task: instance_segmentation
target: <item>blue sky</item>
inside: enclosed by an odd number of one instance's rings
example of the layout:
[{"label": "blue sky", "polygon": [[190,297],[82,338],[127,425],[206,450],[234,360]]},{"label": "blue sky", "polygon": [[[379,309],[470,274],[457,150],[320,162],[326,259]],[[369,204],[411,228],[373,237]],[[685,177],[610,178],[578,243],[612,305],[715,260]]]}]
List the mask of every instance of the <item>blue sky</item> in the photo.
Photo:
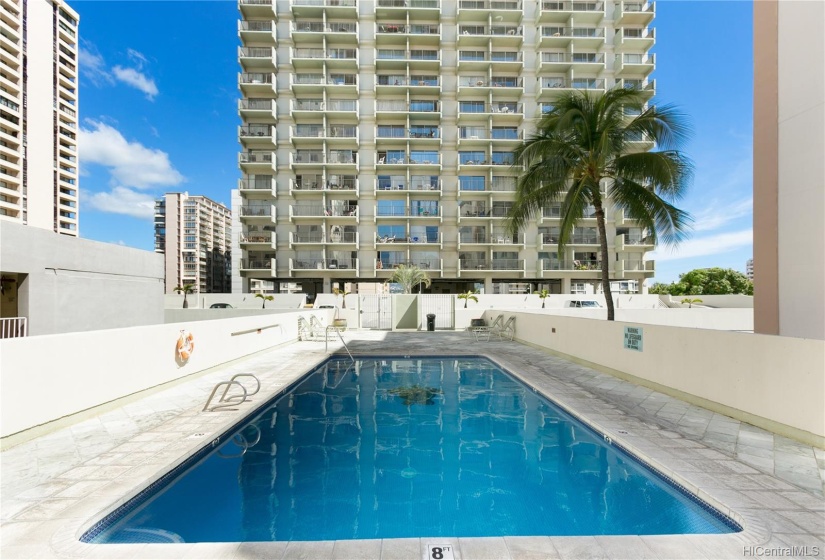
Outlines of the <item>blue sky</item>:
[{"label": "blue sky", "polygon": [[[80,96],[81,202],[80,227],[81,237],[153,250],[152,204],[154,199],[168,191],[187,191],[230,205],[230,191],[237,185],[237,124],[237,13],[236,2],[105,1],[77,0],[71,3],[81,16]],[[679,206],[692,213],[695,221],[693,235],[676,249],[661,248],[655,252],[656,281],[669,282],[693,268],[717,266],[744,271],[745,261],[752,256],[752,7],[751,1],[703,1],[660,0],[657,4],[656,31],[657,101],[678,105],[691,119],[695,135],[685,150],[697,166],[694,186]]]}]

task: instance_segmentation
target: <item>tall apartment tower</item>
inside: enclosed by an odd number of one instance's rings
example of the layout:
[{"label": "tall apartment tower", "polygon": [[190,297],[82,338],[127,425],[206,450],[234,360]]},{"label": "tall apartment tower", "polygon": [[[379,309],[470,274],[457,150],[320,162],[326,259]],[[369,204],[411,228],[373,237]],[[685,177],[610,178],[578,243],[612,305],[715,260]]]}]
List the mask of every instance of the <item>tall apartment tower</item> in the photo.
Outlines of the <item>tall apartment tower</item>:
[{"label": "tall apartment tower", "polygon": [[[513,150],[533,130],[538,117],[564,92],[583,89],[597,94],[615,86],[638,88],[648,99],[653,96],[654,44],[654,4],[636,1],[404,0],[239,0],[240,171],[242,176],[232,201],[236,223],[233,292],[249,292],[251,279],[300,282],[308,293],[327,292],[340,282],[384,282],[398,264],[411,263],[429,271],[433,292],[451,293],[483,286],[486,293],[516,293],[545,288],[555,293],[592,293],[599,290],[601,258],[608,258],[618,291],[641,291],[644,279],[653,276],[653,263],[643,258],[653,248],[641,226],[609,207],[609,255],[600,255],[594,216],[584,218],[563,254],[558,254],[559,205],[544,208],[542,215],[516,236],[507,234],[503,222],[513,202],[518,171],[511,167]],[[652,144],[639,137],[638,150],[652,149]]]},{"label": "tall apartment tower", "polygon": [[78,191],[77,144],[78,14],[61,0],[0,0],[0,218],[73,236],[78,236]]},{"label": "tall apartment tower", "polygon": [[164,197],[155,201],[155,252],[165,254],[165,293],[172,293],[175,287],[193,283],[199,293],[227,293],[231,291],[230,251],[231,225],[231,212],[227,207],[204,196],[190,196],[186,193],[166,193]]}]

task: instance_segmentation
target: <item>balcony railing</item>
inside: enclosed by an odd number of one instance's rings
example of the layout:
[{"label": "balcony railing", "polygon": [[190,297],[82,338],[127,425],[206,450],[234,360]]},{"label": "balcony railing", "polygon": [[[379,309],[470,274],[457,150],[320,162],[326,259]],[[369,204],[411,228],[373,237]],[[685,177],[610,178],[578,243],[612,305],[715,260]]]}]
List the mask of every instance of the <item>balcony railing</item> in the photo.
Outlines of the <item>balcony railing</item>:
[{"label": "balcony railing", "polygon": [[240,206],[241,214],[240,212],[241,217],[264,217],[272,215],[272,205],[268,205],[264,206]]},{"label": "balcony railing", "polygon": [[10,317],[0,319],[0,338],[4,339],[8,338],[25,337],[27,336],[27,317]]},{"label": "balcony railing", "polygon": [[357,86],[357,74],[346,74],[325,76],[320,74],[295,74],[291,76],[293,85],[348,85]]},{"label": "balcony railing", "polygon": [[380,178],[376,179],[375,186],[375,191],[437,191],[441,190],[441,184],[439,180],[421,181],[413,180],[408,183],[405,177],[401,177],[396,180]]},{"label": "balcony railing", "polygon": [[545,1],[541,3],[541,11],[557,11],[568,12],[572,11],[587,12],[604,12],[604,6],[603,2],[555,1]]},{"label": "balcony railing", "polygon": [[542,26],[541,29],[541,33],[542,37],[587,38],[605,38],[605,28],[572,27]]},{"label": "balcony railing", "polygon": [[276,107],[273,99],[242,99],[238,101],[240,110],[254,110],[271,111]]},{"label": "balcony railing", "polygon": [[251,125],[239,126],[239,135],[242,137],[269,137],[274,135],[274,127],[270,125]]},{"label": "balcony railing", "polygon": [[301,59],[357,59],[357,49],[333,48],[324,49],[320,48],[293,48],[291,57]]},{"label": "balcony railing", "polygon": [[496,51],[490,52],[461,50],[459,53],[459,62],[510,62],[517,63],[523,61],[523,52],[506,52]]},{"label": "balcony railing", "polygon": [[292,164],[353,164],[357,163],[357,153],[350,151],[332,151],[326,154],[322,152],[306,152],[296,152],[292,154]]},{"label": "balcony railing", "polygon": [[269,47],[239,47],[238,53],[240,58],[269,58],[274,60],[274,50]]},{"label": "balcony railing", "polygon": [[240,190],[270,190],[274,191],[276,187],[274,179],[259,180],[241,179],[238,184]]},{"label": "balcony railing", "polygon": [[376,111],[393,112],[413,112],[436,113],[440,112],[440,102],[436,101],[412,101],[409,104],[403,101],[393,100],[378,100],[376,106]]},{"label": "balcony railing", "polygon": [[299,270],[350,269],[357,271],[358,259],[330,259],[316,258],[314,259],[291,259],[291,266],[293,270]]},{"label": "balcony railing", "polygon": [[441,208],[406,207],[392,206],[375,206],[375,217],[441,217]]},{"label": "balcony railing", "polygon": [[437,50],[415,50],[393,49],[377,49],[376,57],[376,61],[385,60],[399,60],[422,61],[440,61],[440,52]]},{"label": "balcony railing", "polygon": [[460,39],[467,36],[517,36],[519,37],[523,35],[523,28],[518,26],[506,26],[502,25],[496,26],[472,25],[460,25],[458,30],[459,38]]},{"label": "balcony railing", "polygon": [[544,52],[540,54],[542,63],[568,63],[597,64],[603,64],[605,60],[603,53],[566,53]]},{"label": "balcony railing", "polygon": [[521,10],[522,6],[521,1],[511,0],[460,0],[459,5],[459,10]]},{"label": "balcony railing", "polygon": [[267,232],[253,232],[241,233],[239,241],[242,243],[259,243],[270,244],[274,243],[275,239],[275,233],[266,231]]},{"label": "balcony railing", "polygon": [[315,32],[319,33],[326,32],[349,33],[357,33],[357,24],[352,22],[328,22],[325,24],[322,22],[305,22],[298,21],[293,22],[292,31],[295,32]]},{"label": "balcony railing", "polygon": [[274,259],[268,258],[262,258],[260,259],[241,259],[240,268],[246,270],[271,270],[273,267],[273,263]]},{"label": "balcony railing", "polygon": [[509,77],[492,77],[491,79],[485,76],[459,76],[459,87],[490,87],[513,88],[520,88],[523,86],[523,82],[521,78]]},{"label": "balcony railing", "polygon": [[244,31],[267,32],[273,32],[273,26],[271,21],[259,21],[253,20],[249,21],[243,20],[239,20],[239,30]]},{"label": "balcony railing", "polygon": [[273,152],[267,151],[252,151],[248,152],[241,152],[239,155],[239,163],[261,163],[270,164],[275,161],[275,156]]},{"label": "balcony railing", "polygon": [[323,7],[357,7],[357,0],[292,0],[292,4],[296,6]]},{"label": "balcony railing", "polygon": [[417,154],[413,152],[408,156],[403,152],[394,153],[390,152],[379,152],[377,164],[381,165],[385,164],[436,165],[441,165],[441,154]]},{"label": "balcony railing", "polygon": [[437,9],[440,8],[440,4],[439,0],[378,0],[377,3],[378,7],[399,8]]},{"label": "balcony railing", "polygon": [[292,205],[290,208],[292,217],[358,217],[358,206],[340,206],[327,207],[320,205]]},{"label": "balcony railing", "polygon": [[425,35],[436,35],[440,34],[440,29],[438,24],[410,24],[410,25],[390,23],[389,24],[381,23],[376,24],[377,33],[382,34],[402,34]]},{"label": "balcony railing", "polygon": [[605,80],[597,78],[576,78],[572,80],[556,77],[546,77],[541,79],[541,87],[544,89],[552,89],[556,88],[567,89],[598,90],[603,90],[605,87]]},{"label": "balcony railing", "polygon": [[439,81],[438,76],[417,76],[413,75],[408,77],[404,75],[377,75],[377,85],[382,86],[416,86],[439,87]]},{"label": "balcony railing", "polygon": [[476,244],[505,244],[520,245],[524,243],[523,233],[516,236],[505,234],[488,234],[484,233],[476,234],[471,234],[463,233],[459,235],[459,243]]},{"label": "balcony railing", "polygon": [[239,83],[244,84],[270,84],[274,83],[274,74],[270,73],[240,73],[239,76]]},{"label": "balcony railing", "polygon": [[325,127],[318,125],[297,125],[291,128],[293,137],[304,138],[357,138],[357,127],[353,126],[340,126],[336,125]]},{"label": "balcony railing", "polygon": [[601,271],[601,262],[593,260],[569,260],[547,259],[540,259],[542,270],[569,271]]}]

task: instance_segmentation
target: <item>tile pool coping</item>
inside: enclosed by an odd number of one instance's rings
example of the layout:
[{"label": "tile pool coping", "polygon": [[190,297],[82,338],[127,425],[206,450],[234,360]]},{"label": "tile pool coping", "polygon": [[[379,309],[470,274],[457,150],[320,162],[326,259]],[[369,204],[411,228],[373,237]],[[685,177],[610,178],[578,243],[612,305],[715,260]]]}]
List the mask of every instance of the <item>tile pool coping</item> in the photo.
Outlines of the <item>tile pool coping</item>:
[{"label": "tile pool coping", "polygon": [[[620,445],[742,525],[743,532],[718,535],[548,537],[430,538],[304,542],[156,544],[132,545],[88,544],[78,540],[87,529],[248,415],[326,359],[322,343],[298,343],[228,366],[197,381],[203,392],[216,382],[244,370],[258,373],[265,388],[260,399],[233,411],[201,414],[199,403],[109,450],[108,455],[137,455],[144,460],[103,481],[93,475],[76,477],[77,484],[56,495],[69,504],[54,515],[40,516],[5,516],[1,527],[3,558],[153,558],[157,557],[198,558],[422,558],[427,543],[452,544],[456,558],[742,558],[745,551],[763,547],[818,546],[823,555],[824,500],[812,495],[800,505],[787,498],[796,489],[776,479],[769,486],[757,485],[747,476],[759,472],[708,447],[623,411],[580,386],[567,373],[589,369],[515,342],[472,343],[472,339],[457,333],[437,338],[428,335],[355,333],[348,336],[351,349],[361,356],[399,354],[414,356],[484,356],[563,408],[567,412]],[[423,340],[422,348],[393,351],[383,338],[405,344],[409,340]],[[42,508],[57,501],[43,491]],[[150,449],[151,443],[166,442],[165,446]],[[462,343],[460,352],[446,346]]]}]

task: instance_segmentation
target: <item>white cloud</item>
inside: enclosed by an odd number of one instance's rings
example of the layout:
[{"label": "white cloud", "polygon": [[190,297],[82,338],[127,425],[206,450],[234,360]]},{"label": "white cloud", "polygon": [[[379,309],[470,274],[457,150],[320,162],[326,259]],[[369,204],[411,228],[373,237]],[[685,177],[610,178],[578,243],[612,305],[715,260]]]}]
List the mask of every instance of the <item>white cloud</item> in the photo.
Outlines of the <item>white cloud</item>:
[{"label": "white cloud", "polygon": [[672,252],[665,252],[662,248],[646,255],[647,259],[659,262],[677,260],[725,253],[751,245],[753,241],[753,234],[752,229],[723,233],[689,240],[681,243]]},{"label": "white cloud", "polygon": [[113,84],[114,80],[106,68],[106,65],[102,55],[98,53],[92,44],[84,41],[84,46],[80,47],[78,53],[81,73],[92,82],[95,86],[100,87],[106,84]]},{"label": "white cloud", "polygon": [[141,219],[152,220],[154,215],[154,196],[136,191],[125,187],[116,186],[109,192],[93,193],[85,197],[86,204],[93,209],[103,212],[127,215]]},{"label": "white cloud", "polygon": [[116,79],[145,93],[149,100],[153,100],[158,93],[158,89],[154,81],[136,69],[119,66],[113,66],[112,71]]},{"label": "white cloud", "polygon": [[712,201],[706,208],[698,212],[694,216],[694,224],[693,231],[713,231],[731,222],[743,217],[752,215],[753,203],[753,198],[749,197],[735,202],[724,202],[716,200]]},{"label": "white cloud", "polygon": [[144,66],[148,63],[148,59],[141,53],[133,49],[129,48],[127,51],[127,55],[132,62],[134,63],[138,70],[142,70]]},{"label": "white cloud", "polygon": [[91,128],[80,127],[79,132],[79,142],[83,163],[95,163],[110,168],[110,172],[116,184],[142,189],[158,186],[174,186],[186,180],[172,165],[166,153],[160,150],[148,148],[137,142],[128,142],[119,131],[108,125],[97,121],[87,120],[86,122]]}]

